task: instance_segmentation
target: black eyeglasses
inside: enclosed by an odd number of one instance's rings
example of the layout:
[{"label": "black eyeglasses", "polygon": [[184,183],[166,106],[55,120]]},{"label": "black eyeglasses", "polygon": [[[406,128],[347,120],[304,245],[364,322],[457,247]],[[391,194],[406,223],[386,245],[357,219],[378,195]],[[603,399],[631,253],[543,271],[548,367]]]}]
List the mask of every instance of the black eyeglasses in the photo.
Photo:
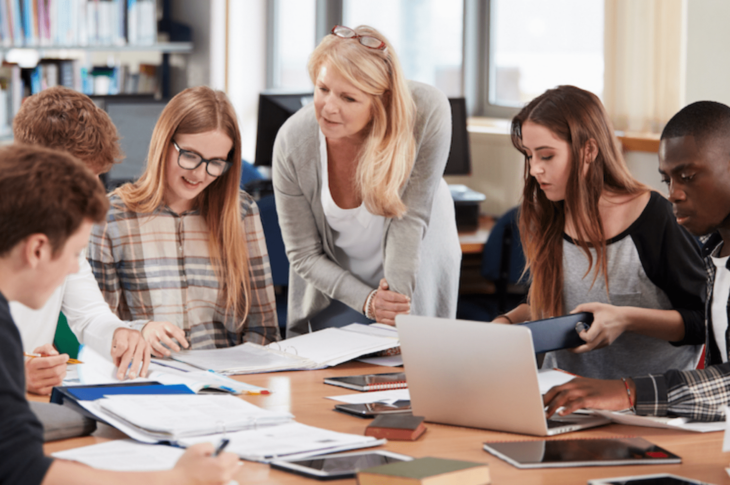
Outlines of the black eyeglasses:
[{"label": "black eyeglasses", "polygon": [[361,45],[373,49],[387,51],[386,43],[375,37],[366,35],[360,35],[354,30],[348,27],[337,25],[335,25],[331,31],[331,34],[344,39],[357,39]]},{"label": "black eyeglasses", "polygon": [[178,165],[182,168],[188,170],[194,170],[199,167],[202,163],[206,163],[206,171],[210,176],[218,177],[224,174],[230,167],[233,163],[226,160],[218,159],[214,159],[208,160],[203,158],[198,154],[194,152],[180,148],[174,140],[171,141],[173,145],[179,153],[178,158]]}]

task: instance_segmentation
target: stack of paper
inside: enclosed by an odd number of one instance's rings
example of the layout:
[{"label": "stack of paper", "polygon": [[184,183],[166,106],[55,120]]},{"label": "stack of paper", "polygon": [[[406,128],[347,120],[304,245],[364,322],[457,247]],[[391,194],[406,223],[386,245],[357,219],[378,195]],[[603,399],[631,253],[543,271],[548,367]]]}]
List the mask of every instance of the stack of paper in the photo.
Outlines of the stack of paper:
[{"label": "stack of paper", "polygon": [[340,328],[329,328],[270,344],[264,347],[249,343],[226,349],[185,351],[174,354],[173,359],[207,370],[213,370],[222,374],[240,374],[275,371],[316,369],[339,364],[361,356],[399,346],[397,333],[392,327],[376,324],[370,325],[353,324]]},{"label": "stack of paper", "polygon": [[293,417],[290,413],[265,410],[243,400],[229,395],[114,395],[93,401],[79,401],[79,405],[136,440],[147,443],[168,442],[177,442],[180,438],[194,436],[209,435],[276,425],[291,421]]},{"label": "stack of paper", "polygon": [[618,424],[683,430],[697,432],[708,432],[721,431],[725,429],[725,422],[720,421],[714,422],[708,422],[692,421],[685,418],[679,417],[640,416],[630,411],[614,411],[592,410],[593,413],[603,416]]},{"label": "stack of paper", "polygon": [[[294,459],[321,454],[337,452],[381,445],[387,441],[367,436],[342,433],[304,425],[296,422],[260,429],[226,434],[226,438],[231,439],[226,451],[238,454],[243,459],[252,461],[265,462],[281,458]],[[186,447],[221,437],[215,436],[187,438],[180,440],[179,444]]]}]

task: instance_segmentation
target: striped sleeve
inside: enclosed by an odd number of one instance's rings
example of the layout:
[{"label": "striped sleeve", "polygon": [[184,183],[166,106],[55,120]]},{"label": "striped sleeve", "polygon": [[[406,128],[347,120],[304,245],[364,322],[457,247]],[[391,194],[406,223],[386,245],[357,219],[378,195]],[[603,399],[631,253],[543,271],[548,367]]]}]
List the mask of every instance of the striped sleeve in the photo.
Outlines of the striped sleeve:
[{"label": "striped sleeve", "polygon": [[242,328],[242,341],[264,345],[280,339],[272,275],[269,260],[268,253],[258,207],[248,194],[241,192],[241,209],[248,252],[250,283],[250,307],[249,312]]},{"label": "striped sleeve", "polygon": [[661,416],[675,415],[698,421],[720,421],[725,419],[724,407],[730,404],[730,362],[698,370],[683,371],[671,370],[662,375],[656,375],[634,378],[636,386],[636,414]]}]

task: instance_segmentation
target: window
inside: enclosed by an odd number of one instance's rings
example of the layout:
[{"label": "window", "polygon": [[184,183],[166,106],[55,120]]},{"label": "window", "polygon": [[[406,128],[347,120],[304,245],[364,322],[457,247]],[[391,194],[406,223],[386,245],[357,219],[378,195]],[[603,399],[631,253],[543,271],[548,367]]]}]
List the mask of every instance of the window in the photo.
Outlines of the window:
[{"label": "window", "polygon": [[520,107],[548,89],[563,84],[572,84],[592,92],[601,97],[603,92],[604,64],[603,46],[604,14],[603,0],[565,0],[546,2],[542,0],[492,0],[489,14],[490,40],[488,74],[487,111],[490,106]]},{"label": "window", "polygon": [[269,73],[268,87],[286,90],[301,90],[305,91],[313,89],[307,70],[307,63],[310,55],[315,47],[316,5],[315,0],[279,0],[269,3],[274,10],[269,13],[274,16],[274,21],[270,23],[273,31],[270,40]]},{"label": "window", "polygon": [[407,78],[436,86],[449,96],[457,97],[462,95],[463,21],[463,2],[452,0],[343,0],[343,24],[352,28],[363,24],[373,26],[383,33],[393,45],[397,53]]}]

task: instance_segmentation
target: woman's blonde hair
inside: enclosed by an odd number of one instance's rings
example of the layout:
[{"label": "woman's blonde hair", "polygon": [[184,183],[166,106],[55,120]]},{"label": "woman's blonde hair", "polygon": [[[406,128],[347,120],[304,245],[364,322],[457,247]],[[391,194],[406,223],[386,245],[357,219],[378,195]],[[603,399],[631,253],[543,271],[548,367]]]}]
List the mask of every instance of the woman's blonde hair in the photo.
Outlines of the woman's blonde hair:
[{"label": "woman's blonde hair", "polygon": [[[599,274],[603,274],[607,293],[609,284],[608,280],[606,240],[598,206],[599,200],[605,189],[620,194],[641,194],[651,189],[633,178],[627,167],[611,122],[599,98],[592,93],[573,86],[560,86],[547,91],[530,102],[512,119],[511,136],[513,145],[525,156],[524,169],[525,182],[519,224],[521,239],[531,279],[529,297],[532,319],[560,316],[566,311],[563,307],[563,236],[565,229],[566,217],[570,217],[577,237],[574,241],[586,255],[589,261],[587,273],[594,271],[594,283]],[[570,146],[570,172],[567,183],[565,199],[561,201],[550,201],[539,187],[538,181],[530,175],[529,155],[522,144],[522,128],[525,122],[531,122],[545,127]],[[597,154],[584,173],[588,143],[592,141],[596,144]],[[589,248],[596,249],[595,262]]]},{"label": "woman's blonde hair", "polygon": [[208,244],[211,260],[216,272],[227,312],[241,316],[238,320],[242,326],[250,308],[250,281],[247,246],[240,208],[239,184],[241,173],[241,138],[234,109],[223,92],[202,86],[187,89],[173,97],[162,112],[152,134],[146,170],[136,182],[123,185],[115,191],[130,210],[140,213],[151,213],[163,203],[166,184],[167,161],[174,137],[178,134],[195,134],[218,130],[226,134],[234,142],[226,160],[232,163],[228,171],[214,180],[197,198],[196,205],[208,228]]},{"label": "woman's blonde hair", "polygon": [[372,213],[388,217],[402,217],[407,209],[400,197],[400,191],[409,177],[414,162],[416,147],[414,132],[416,108],[399,62],[391,45],[383,35],[372,27],[360,26],[354,29],[358,34],[374,37],[384,42],[387,48],[383,50],[365,47],[355,39],[346,39],[333,35],[327,35],[311,55],[308,66],[310,77],[314,85],[323,64],[340,74],[357,88],[372,97],[371,120],[366,128],[368,135],[359,155],[356,176],[356,185],[366,206]]}]

